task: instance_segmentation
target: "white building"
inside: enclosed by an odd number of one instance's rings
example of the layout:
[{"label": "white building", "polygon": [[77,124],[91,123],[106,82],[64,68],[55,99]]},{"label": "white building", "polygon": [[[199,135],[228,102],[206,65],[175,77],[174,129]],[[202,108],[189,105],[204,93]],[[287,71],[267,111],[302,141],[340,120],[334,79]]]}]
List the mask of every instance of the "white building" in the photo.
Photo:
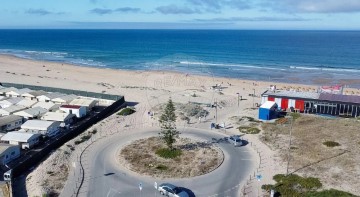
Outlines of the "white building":
[{"label": "white building", "polygon": [[18,97],[16,98],[9,98],[5,100],[1,100],[0,103],[0,108],[4,108],[8,107],[12,105],[14,105],[18,103],[23,100],[24,100],[24,98]]},{"label": "white building", "polygon": [[6,142],[13,145],[20,145],[22,149],[26,149],[31,148],[39,142],[39,138],[42,136],[39,134],[28,133],[24,132],[15,131],[13,132],[9,132],[4,135],[1,137],[1,141]]},{"label": "white building", "polygon": [[27,88],[22,88],[24,89],[18,89],[9,91],[4,94],[8,97],[21,97],[22,94],[27,93],[33,91]]},{"label": "white building", "polygon": [[86,110],[89,111],[97,104],[97,100],[89,98],[84,98],[86,97],[82,98],[75,99],[68,104],[73,105],[82,106],[86,107]]},{"label": "white building", "polygon": [[43,108],[39,107],[36,107],[27,109],[14,113],[14,115],[16,115],[24,117],[26,119],[32,119],[37,118],[41,116],[47,112],[47,110]]},{"label": "white building", "polygon": [[60,130],[60,122],[55,121],[37,120],[29,120],[25,122],[21,127],[22,130],[28,133],[35,133],[45,135],[49,137],[50,137],[54,136],[58,134]]},{"label": "white building", "polygon": [[87,112],[86,107],[77,105],[62,105],[61,107],[60,105],[60,110],[68,114],[72,114],[76,115],[77,118],[81,118],[85,116],[86,116]]},{"label": "white building", "polygon": [[51,92],[53,93],[44,94],[46,95],[41,95],[36,97],[38,101],[49,102],[53,99],[58,98],[65,96],[66,95],[61,93],[55,92]]},{"label": "white building", "polygon": [[0,116],[8,116],[22,110],[26,109],[26,107],[22,106],[12,105],[12,106],[5,108],[0,108]]},{"label": "white building", "polygon": [[32,106],[33,108],[36,107],[40,107],[46,109],[48,111],[57,111],[59,109],[60,105],[61,104],[56,104],[52,102],[46,102],[40,101],[42,102],[39,102]]},{"label": "white building", "polygon": [[76,116],[74,115],[76,114],[72,114],[57,112],[46,112],[41,118],[42,120],[51,121],[55,121],[60,122],[60,126],[63,127],[70,125],[73,121]]},{"label": "white building", "polygon": [[27,108],[30,108],[38,102],[36,100],[32,100],[24,99],[19,102],[14,105],[16,105],[23,106]]},{"label": "white building", "polygon": [[0,132],[7,132],[16,129],[20,128],[23,121],[23,118],[21,116],[13,115],[8,115],[10,116],[6,116],[0,117]]},{"label": "white building", "polygon": [[49,93],[41,90],[38,91],[33,91],[25,93],[24,93],[20,96],[22,97],[29,100],[37,100],[36,97],[48,94]]},{"label": "white building", "polygon": [[20,147],[18,145],[14,145],[2,143],[0,143],[0,164],[4,165],[17,158],[20,156]]},{"label": "white building", "polygon": [[54,102],[56,104],[67,104],[74,100],[75,99],[79,98],[78,97],[78,96],[72,94],[70,95],[65,95],[61,97],[55,98],[50,101]]}]

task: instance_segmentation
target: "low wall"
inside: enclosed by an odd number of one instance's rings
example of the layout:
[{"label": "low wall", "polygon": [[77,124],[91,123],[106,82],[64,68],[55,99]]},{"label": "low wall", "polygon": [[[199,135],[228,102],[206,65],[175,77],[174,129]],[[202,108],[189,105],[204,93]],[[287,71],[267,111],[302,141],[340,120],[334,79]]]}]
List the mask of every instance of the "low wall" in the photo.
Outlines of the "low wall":
[{"label": "low wall", "polygon": [[0,83],[3,87],[13,87],[18,89],[27,88],[37,91],[38,90],[42,90],[48,92],[57,92],[65,94],[72,94],[85,97],[89,97],[101,99],[112,100],[116,101],[121,99],[123,96],[107,94],[91,92],[76,90],[64,89],[60,88],[48,87],[42,86],[38,86],[23,84],[8,83],[2,82],[4,83]]}]

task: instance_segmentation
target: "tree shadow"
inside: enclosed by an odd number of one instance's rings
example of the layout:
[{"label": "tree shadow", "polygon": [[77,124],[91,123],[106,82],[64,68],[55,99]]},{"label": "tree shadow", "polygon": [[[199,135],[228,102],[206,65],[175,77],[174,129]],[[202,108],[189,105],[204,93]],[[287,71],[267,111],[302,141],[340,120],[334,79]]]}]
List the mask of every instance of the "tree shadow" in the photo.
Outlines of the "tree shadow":
[{"label": "tree shadow", "polygon": [[108,176],[116,174],[114,173],[108,173],[104,174],[104,176]]},{"label": "tree shadow", "polygon": [[200,148],[210,148],[214,145],[210,142],[196,142],[194,143],[189,143],[182,145],[178,146],[179,149],[186,150],[194,150]]},{"label": "tree shadow", "polygon": [[140,103],[136,102],[126,101],[126,106],[128,106],[132,107],[137,105]]}]

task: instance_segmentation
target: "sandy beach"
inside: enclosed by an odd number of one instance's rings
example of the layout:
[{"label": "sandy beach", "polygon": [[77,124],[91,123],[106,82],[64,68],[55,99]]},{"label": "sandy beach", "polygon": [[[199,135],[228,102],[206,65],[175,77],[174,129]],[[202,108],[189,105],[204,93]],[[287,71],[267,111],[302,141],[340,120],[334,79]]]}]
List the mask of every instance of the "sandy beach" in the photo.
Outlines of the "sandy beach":
[{"label": "sandy beach", "polygon": [[[208,104],[217,102],[221,105],[218,116],[220,121],[227,122],[229,117],[236,116],[248,116],[257,117],[257,110],[251,109],[257,103],[261,102],[260,95],[271,85],[276,85],[278,89],[284,89],[315,92],[317,88],[316,86],[297,84],[276,83],[261,81],[253,81],[229,78],[221,78],[209,76],[200,76],[190,75],[183,73],[156,71],[132,71],[97,68],[76,66],[54,62],[36,61],[5,55],[0,55],[0,82],[7,82],[34,85],[55,87],[105,93],[124,95],[127,102],[139,103],[135,107],[144,113],[151,110],[159,104],[164,102],[170,97],[176,102],[183,103],[192,102]],[[264,184],[272,182],[271,177],[277,173],[284,173],[283,168],[277,161],[278,160],[273,151],[268,148],[252,135],[250,138],[254,143],[258,143],[258,147],[263,149],[268,155],[269,168],[266,172],[268,176],[264,180]],[[360,95],[360,90],[346,88],[344,92],[348,94]],[[224,88],[221,93],[213,91],[210,87],[215,85],[220,84]],[[40,195],[35,190],[28,196],[35,195]],[[243,100],[238,102],[238,92]],[[210,111],[210,117],[214,117],[214,111]],[[111,120],[116,118],[109,117],[109,124],[111,124]],[[255,93],[256,97],[248,96]],[[141,121],[141,117],[134,120]],[[146,116],[140,113],[139,117]],[[31,174],[36,177],[36,172]],[[230,132],[236,132],[235,128]],[[36,187],[35,182],[31,186]]]}]

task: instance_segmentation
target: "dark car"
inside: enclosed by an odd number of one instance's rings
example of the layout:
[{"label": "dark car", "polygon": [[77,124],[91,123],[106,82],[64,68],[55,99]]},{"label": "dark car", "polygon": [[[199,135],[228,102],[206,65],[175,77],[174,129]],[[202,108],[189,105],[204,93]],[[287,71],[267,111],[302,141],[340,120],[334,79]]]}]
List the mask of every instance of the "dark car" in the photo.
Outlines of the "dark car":
[{"label": "dark car", "polygon": [[243,145],[242,138],[241,140],[240,136],[234,135],[235,136],[230,136],[230,139],[229,137],[228,141],[235,146],[241,146]]},{"label": "dark car", "polygon": [[189,197],[188,193],[185,191],[183,191],[178,187],[169,183],[164,183],[159,185],[158,190],[160,193],[161,194],[170,197]]}]

